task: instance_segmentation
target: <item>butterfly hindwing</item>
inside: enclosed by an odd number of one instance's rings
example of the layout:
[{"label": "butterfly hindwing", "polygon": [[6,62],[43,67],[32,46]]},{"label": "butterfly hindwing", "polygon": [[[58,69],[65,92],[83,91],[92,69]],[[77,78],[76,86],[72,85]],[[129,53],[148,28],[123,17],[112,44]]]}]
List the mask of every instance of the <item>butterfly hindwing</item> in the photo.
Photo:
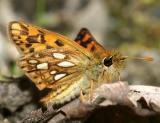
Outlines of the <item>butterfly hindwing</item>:
[{"label": "butterfly hindwing", "polygon": [[90,52],[97,54],[101,54],[105,52],[105,50],[96,40],[93,36],[88,29],[84,28],[82,28],[79,32],[76,38],[75,37],[75,42],[76,42],[80,45],[86,49]]},{"label": "butterfly hindwing", "polygon": [[37,52],[31,53],[24,56],[19,60],[18,64],[22,70],[26,73],[27,76],[29,76],[40,90],[44,89],[45,88],[51,88],[55,87],[55,88],[59,85],[67,81],[68,84],[70,79],[71,75],[75,73],[81,74],[88,62],[88,58],[84,55],[77,51],[68,50],[62,49],[46,49],[48,50],[44,50]]},{"label": "butterfly hindwing", "polygon": [[[47,96],[46,96],[40,101],[45,105],[49,103],[55,104],[58,103],[62,103],[73,98],[78,94],[80,93],[80,89],[86,89],[90,86],[89,85],[87,78],[89,79],[85,73],[86,67],[87,65],[88,67],[89,59],[85,55],[80,52],[75,50],[61,49],[53,48],[55,49],[48,49],[28,54],[27,54],[19,59],[18,64],[20,67],[30,79],[34,82],[37,87],[41,90],[48,88],[50,88],[52,92],[49,92]],[[88,83],[88,85],[87,85],[83,83]]]}]

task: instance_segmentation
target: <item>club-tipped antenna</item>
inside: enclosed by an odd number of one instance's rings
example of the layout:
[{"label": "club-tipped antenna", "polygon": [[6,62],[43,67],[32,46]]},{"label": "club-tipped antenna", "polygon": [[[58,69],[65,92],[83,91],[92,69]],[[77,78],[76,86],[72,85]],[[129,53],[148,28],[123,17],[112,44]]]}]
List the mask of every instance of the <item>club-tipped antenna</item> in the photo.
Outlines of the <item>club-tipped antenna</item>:
[{"label": "club-tipped antenna", "polygon": [[150,62],[154,60],[153,57],[149,56],[139,57],[133,57],[125,56],[125,58],[130,59],[138,60],[142,60],[145,61]]}]

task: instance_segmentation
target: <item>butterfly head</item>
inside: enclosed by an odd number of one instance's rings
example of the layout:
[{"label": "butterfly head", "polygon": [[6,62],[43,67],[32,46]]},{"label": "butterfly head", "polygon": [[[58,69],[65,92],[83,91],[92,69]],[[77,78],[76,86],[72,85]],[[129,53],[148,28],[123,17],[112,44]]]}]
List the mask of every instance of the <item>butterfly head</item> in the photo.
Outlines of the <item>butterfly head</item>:
[{"label": "butterfly head", "polygon": [[102,60],[103,70],[103,78],[107,78],[104,80],[108,80],[111,81],[113,77],[114,76],[119,74],[124,65],[124,64],[126,57],[121,54],[120,52],[116,51],[106,51],[105,55],[104,55]]}]

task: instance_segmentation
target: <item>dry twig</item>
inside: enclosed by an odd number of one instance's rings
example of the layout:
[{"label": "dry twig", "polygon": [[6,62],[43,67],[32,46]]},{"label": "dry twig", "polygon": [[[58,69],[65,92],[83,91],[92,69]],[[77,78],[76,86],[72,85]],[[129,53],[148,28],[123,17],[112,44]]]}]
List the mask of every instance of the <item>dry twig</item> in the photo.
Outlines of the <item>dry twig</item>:
[{"label": "dry twig", "polygon": [[136,85],[132,85],[130,86],[125,82],[119,82],[115,83],[109,84],[104,84],[99,87],[94,91],[92,101],[86,100],[84,104],[80,102],[79,99],[76,99],[57,110],[53,110],[50,106],[47,111],[42,112],[42,110],[40,109],[31,113],[30,115],[23,120],[23,122],[27,123],[34,122],[41,122],[48,121],[48,123],[61,123],[67,120],[79,119],[83,119],[87,117],[92,112],[96,109],[100,107],[107,107],[107,106],[120,104],[121,105],[125,105],[132,108],[137,114],[142,115],[149,115],[160,112],[160,88],[151,86]]}]

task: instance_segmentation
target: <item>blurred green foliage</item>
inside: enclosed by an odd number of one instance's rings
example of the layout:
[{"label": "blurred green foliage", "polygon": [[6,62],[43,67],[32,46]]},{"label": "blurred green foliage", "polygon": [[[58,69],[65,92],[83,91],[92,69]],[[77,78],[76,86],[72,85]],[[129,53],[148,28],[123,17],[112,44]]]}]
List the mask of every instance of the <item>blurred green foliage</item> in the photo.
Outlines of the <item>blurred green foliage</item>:
[{"label": "blurred green foliage", "polygon": [[34,19],[37,24],[39,25],[43,25],[44,19],[43,17],[45,13],[45,0],[37,0],[36,3],[36,8],[35,19]]},{"label": "blurred green foliage", "polygon": [[111,17],[112,23],[111,29],[107,35],[107,39],[108,39],[112,42],[117,42],[114,44],[120,45],[124,43],[128,43],[140,45],[145,46],[151,48],[155,48],[159,49],[160,47],[160,20],[159,22],[160,16],[160,1],[156,0],[137,0],[139,1],[131,0],[122,0],[118,1],[114,0],[106,0],[106,4],[109,10],[109,12]]}]

